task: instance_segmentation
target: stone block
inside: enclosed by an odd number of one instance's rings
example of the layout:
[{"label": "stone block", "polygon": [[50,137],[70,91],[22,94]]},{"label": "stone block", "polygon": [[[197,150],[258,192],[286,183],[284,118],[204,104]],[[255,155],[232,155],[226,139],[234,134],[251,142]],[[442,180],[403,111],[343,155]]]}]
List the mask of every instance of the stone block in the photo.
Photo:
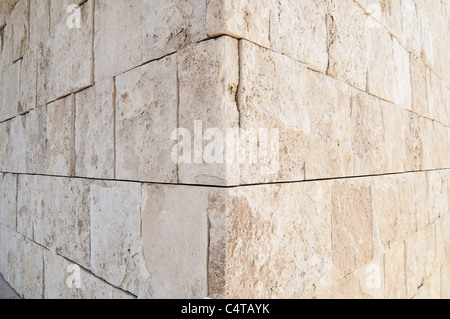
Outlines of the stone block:
[{"label": "stone block", "polygon": [[1,91],[1,95],[0,122],[11,118],[17,115],[18,110],[20,85],[20,73],[21,61],[17,61],[17,62],[7,68],[0,76]]},{"label": "stone block", "polygon": [[448,195],[448,180],[446,171],[431,171],[427,173],[428,185],[428,189],[430,209],[430,222],[433,223],[436,219],[445,215],[448,213],[449,202]]},{"label": "stone block", "polygon": [[7,227],[11,229],[16,229],[16,216],[17,184],[17,176],[12,174],[0,173],[0,224]]},{"label": "stone block", "polygon": [[90,198],[88,202],[90,213],[90,226],[91,268],[93,273],[114,286],[138,295],[139,289],[148,287],[146,281],[149,275],[145,268],[143,261],[141,238],[142,231],[141,226],[141,184],[136,183],[104,182],[97,182],[90,185]]},{"label": "stone block", "polygon": [[30,0],[20,0],[14,7],[13,11],[11,12],[10,21],[12,25],[13,30],[12,53],[12,61],[15,62],[24,56],[29,47],[29,6]]},{"label": "stone block", "polygon": [[[367,49],[366,31],[368,18],[363,11],[354,1],[346,0],[342,1],[329,3],[329,14],[327,17],[329,63],[327,73],[328,75],[345,82],[361,90],[366,90],[367,64],[367,59],[366,55]],[[352,20],[352,24],[347,22]]]},{"label": "stone block", "polygon": [[322,0],[318,1],[309,0],[300,2],[291,0],[289,1],[280,1],[272,7],[270,19],[270,33],[271,47],[274,51],[282,53],[303,62],[313,69],[325,73],[328,65],[327,34],[326,16],[328,9],[326,1]]},{"label": "stone block", "polygon": [[407,297],[409,298],[413,297],[420,288],[426,284],[427,277],[431,276],[436,266],[436,255],[435,232],[435,228],[433,224],[406,240],[405,248],[406,250],[406,269]]},{"label": "stone block", "polygon": [[440,299],[441,297],[441,281],[440,274],[441,276],[439,269],[432,273],[433,274],[426,278],[423,285],[413,297],[412,299]]},{"label": "stone block", "polygon": [[36,108],[36,92],[37,88],[36,77],[36,50],[33,48],[27,51],[24,55],[21,61],[20,76],[20,85],[17,114],[25,113],[35,108]]},{"label": "stone block", "polygon": [[406,116],[406,121],[405,138],[404,142],[405,146],[405,154],[406,156],[404,164],[405,166],[405,171],[415,171],[420,170],[425,167],[426,164],[425,155],[427,151],[431,146],[431,144],[429,144],[424,141],[426,129],[421,123],[424,123],[424,119],[416,114],[412,113],[408,113]]},{"label": "stone block", "polygon": [[427,91],[427,68],[421,59],[411,55],[410,58],[411,72],[412,94],[412,110],[416,113],[425,116],[429,114],[428,108]]},{"label": "stone block", "polygon": [[46,43],[49,38],[50,34],[50,0],[43,0],[41,1],[30,1],[30,7],[29,26],[30,28],[29,32],[30,36],[30,49],[34,49],[38,46],[41,46]]},{"label": "stone block", "polygon": [[74,104],[74,96],[73,94],[65,98],[58,100],[47,105],[46,127],[47,139],[46,157],[47,163],[46,171],[48,175],[72,176],[74,172],[75,161],[74,132],[75,107]]},{"label": "stone block", "polygon": [[418,117],[419,127],[420,133],[418,137],[417,143],[422,147],[422,169],[428,170],[433,169],[439,167],[439,160],[438,145],[434,145],[435,135],[435,128],[437,124],[428,118]]},{"label": "stone block", "polygon": [[436,260],[438,266],[445,264],[450,256],[450,234],[448,230],[450,226],[450,218],[449,214],[445,214],[445,215],[436,220],[436,256],[437,262]]},{"label": "stone block", "polygon": [[11,161],[10,172],[19,173],[24,173],[26,170],[26,120],[24,116],[18,116],[11,120],[10,143],[10,159]]},{"label": "stone block", "polygon": [[115,141],[114,132],[114,110],[115,92],[113,79],[108,79],[99,82],[94,86],[80,92],[75,95],[76,112],[75,121],[75,150],[76,156],[75,175],[85,177],[110,179],[114,179],[114,145]]},{"label": "stone block", "polygon": [[384,130],[384,134],[385,154],[384,154],[386,166],[385,165],[385,173],[406,172],[407,160],[412,156],[409,150],[407,152],[407,149],[405,141],[407,140],[413,143],[416,140],[411,140],[411,136],[407,136],[409,120],[409,113],[403,109],[389,102],[380,100],[380,104],[382,111]]},{"label": "stone block", "polygon": [[389,32],[397,37],[401,37],[403,30],[401,0],[355,0],[365,12],[367,14],[371,16],[378,24],[374,24],[371,22],[367,25],[371,28],[378,28],[381,26],[385,27]]},{"label": "stone block", "polygon": [[171,55],[161,60],[155,61],[120,75],[116,79],[116,109],[115,113],[116,135],[116,178],[122,180],[132,180],[173,183],[177,181],[177,165],[171,160],[171,153],[175,143],[171,138],[171,134],[177,127],[178,94],[177,89],[177,65],[176,56]]},{"label": "stone block", "polygon": [[2,46],[0,48],[0,69],[1,73],[5,72],[6,69],[12,64],[11,59],[13,46],[12,41],[13,41],[12,24],[4,24],[0,26],[0,37]]},{"label": "stone block", "polygon": [[132,295],[114,287],[77,265],[49,251],[44,251],[44,282],[45,288],[44,295],[44,299],[131,299],[135,299]]},{"label": "stone block", "polygon": [[226,284],[225,297],[230,298],[310,298],[328,289],[335,280],[336,272],[333,262],[331,226],[331,195],[332,185],[328,182],[301,183],[245,187],[231,189],[227,197],[228,208],[226,218],[227,231],[225,280]]},{"label": "stone block", "polygon": [[[142,195],[142,251],[149,276],[149,288],[144,291],[142,297],[147,298],[203,298],[208,297],[208,274],[214,278],[214,272],[218,269],[213,265],[209,269],[208,262],[215,262],[209,259],[210,253],[215,257],[217,245],[213,238],[219,234],[211,232],[210,214],[225,214],[215,206],[223,207],[225,190],[197,187],[144,185]],[[186,227],[191,224],[195,227]],[[216,287],[210,287],[212,291]]]},{"label": "stone block", "polygon": [[188,44],[195,43],[207,37],[206,30],[207,2],[209,6],[217,6],[216,1],[196,0],[179,1],[175,0],[162,1],[154,0],[142,0],[142,57],[144,62],[162,57],[163,56],[177,51]]},{"label": "stone block", "polygon": [[[117,0],[113,2],[105,0],[98,0],[95,4],[95,37],[94,44],[95,66],[95,81],[97,82],[109,77],[115,76],[123,72],[133,68],[141,64],[143,48],[141,32],[143,23],[142,17],[145,17],[142,1],[135,1]],[[155,3],[164,3],[160,1],[152,1]]]},{"label": "stone block", "polygon": [[92,51],[93,31],[93,1],[87,1],[79,7],[80,21],[80,28],[72,24],[72,15],[77,13],[68,11],[71,0],[64,0],[50,6],[50,38],[45,44],[38,46],[37,57],[37,105],[43,105],[47,103],[52,102],[71,93],[76,92],[93,84],[93,55]]},{"label": "stone block", "polygon": [[447,120],[447,115],[445,114],[446,110],[444,95],[444,91],[442,85],[442,81],[436,76],[434,72],[427,68],[427,86],[426,84],[428,99],[429,117],[438,121],[442,123],[446,124]]},{"label": "stone block", "polygon": [[415,56],[421,56],[421,45],[419,27],[419,21],[417,13],[416,6],[413,0],[406,0],[402,2],[402,11],[403,31],[402,42],[405,43],[407,48],[409,52],[413,52]]},{"label": "stone block", "polygon": [[394,98],[393,102],[397,105],[401,106],[411,111],[412,107],[412,92],[411,87],[410,64],[410,55],[408,51],[400,44],[396,38],[393,38],[393,49],[394,71],[394,82],[393,84]]},{"label": "stone block", "polygon": [[385,287],[384,298],[391,299],[406,299],[406,286],[405,263],[405,247],[404,243],[399,243],[386,253],[384,257],[384,277]]},{"label": "stone block", "polygon": [[[188,131],[190,136],[176,137],[180,139],[176,147],[178,161],[178,170],[179,182],[185,184],[219,185],[223,186],[240,184],[238,166],[227,162],[226,153],[226,134],[228,129],[238,128],[239,122],[239,113],[236,103],[236,97],[239,80],[239,62],[238,41],[226,36],[206,41],[188,47],[179,51],[177,55],[178,65],[179,97],[178,124],[179,128]],[[209,130],[215,130],[219,136],[209,137],[207,134]],[[207,148],[211,145],[217,145],[213,151]],[[200,132],[195,131],[199,127]],[[196,139],[200,136],[201,140]]]},{"label": "stone block", "polygon": [[332,188],[332,227],[333,249],[333,261],[340,272],[345,276],[369,262],[373,256],[372,230],[373,226],[372,221],[373,220],[371,202],[370,179],[361,179],[356,181],[338,181],[333,183]]},{"label": "stone block", "polygon": [[0,170],[4,172],[10,172],[12,171],[11,166],[11,148],[12,150],[11,141],[11,121],[7,121],[7,122],[0,123],[0,148],[1,152],[0,153]]},{"label": "stone block", "polygon": [[207,2],[207,10],[206,29],[209,37],[214,37],[225,34],[241,39],[242,38],[258,44],[259,45],[268,48],[270,47],[270,13],[273,6],[272,1],[268,0],[253,0],[249,1],[239,0],[213,0]]},{"label": "stone block", "polygon": [[410,195],[414,193],[414,174],[404,174],[400,175],[393,175],[375,178],[371,186],[371,191],[373,222],[373,243],[375,255],[383,254],[391,249],[394,245],[403,241],[410,237],[415,232],[417,227],[415,202],[411,200]]},{"label": "stone block", "polygon": [[450,299],[450,264],[449,266],[448,263],[441,266],[441,298],[444,299]]},{"label": "stone block", "polygon": [[25,168],[25,172],[32,174],[42,174],[46,172],[46,167],[47,163],[46,159],[47,153],[47,140],[46,113],[47,107],[41,107],[34,110],[32,110],[25,116],[26,138]]},{"label": "stone block", "polygon": [[419,172],[414,174],[414,200],[416,209],[417,219],[417,228],[419,231],[421,230],[430,224],[430,208],[428,190],[429,192],[428,183],[428,178],[426,172]]}]

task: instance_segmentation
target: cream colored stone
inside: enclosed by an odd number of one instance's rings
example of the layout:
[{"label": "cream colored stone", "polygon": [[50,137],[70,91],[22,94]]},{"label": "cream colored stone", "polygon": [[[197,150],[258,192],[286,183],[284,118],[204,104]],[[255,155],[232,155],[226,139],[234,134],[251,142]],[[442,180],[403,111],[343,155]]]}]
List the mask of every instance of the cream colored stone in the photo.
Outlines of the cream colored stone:
[{"label": "cream colored stone", "polygon": [[0,151],[1,149],[0,156],[0,170],[4,172],[10,172],[12,171],[11,166],[11,148],[12,150],[11,142],[11,138],[10,134],[11,130],[11,121],[7,121],[7,122],[0,123]]},{"label": "cream colored stone", "polygon": [[270,22],[270,33],[271,47],[274,51],[282,53],[305,63],[312,68],[324,73],[326,72],[328,64],[327,39],[327,27],[325,18],[327,13],[327,3],[323,0],[315,1],[311,0],[298,2],[294,0],[288,1],[279,1],[271,11]]},{"label": "cream colored stone", "polygon": [[13,28],[13,40],[12,57],[13,63],[21,58],[22,58],[29,47],[29,6],[30,0],[20,0],[14,7],[13,11],[11,13],[10,22]]},{"label": "cream colored stone", "polygon": [[56,101],[47,105],[46,129],[47,131],[47,152],[46,156],[47,164],[46,171],[48,175],[72,176],[74,172],[75,161],[74,128],[75,107],[74,104],[74,94],[67,97]]},{"label": "cream colored stone", "polygon": [[37,45],[41,45],[45,43],[48,39],[50,34],[50,0],[43,0],[41,1],[30,1],[30,20],[29,24],[30,28],[30,49],[34,49]]},{"label": "cream colored stone", "polygon": [[270,47],[270,13],[273,5],[271,0],[252,0],[248,1],[240,0],[211,0],[207,2],[207,13],[206,26],[208,37],[214,37],[225,34],[239,39],[243,38],[262,46],[268,48]]},{"label": "cream colored stone", "polygon": [[436,266],[436,255],[435,232],[435,228],[433,224],[423,230],[417,233],[406,241],[406,267],[407,297],[410,298],[414,296],[420,287],[426,284],[427,277],[431,276]]},{"label": "cream colored stone", "polygon": [[97,83],[95,86],[82,91],[75,95],[76,110],[75,125],[75,148],[76,156],[75,175],[84,177],[114,179],[114,110],[115,92],[113,79],[108,79]]},{"label": "cream colored stone", "polygon": [[417,56],[421,56],[421,45],[419,27],[419,22],[417,14],[416,6],[413,0],[403,0],[402,3],[402,9],[403,31],[403,35],[402,39],[406,46],[409,52],[413,52]]},{"label": "cream colored stone", "polygon": [[94,45],[95,67],[95,81],[97,82],[109,77],[117,75],[141,64],[143,47],[141,33],[143,22],[142,17],[144,14],[142,1],[135,1],[117,0],[113,2],[105,0],[98,0],[95,4],[95,36]]},{"label": "cream colored stone", "polygon": [[406,299],[406,286],[405,263],[405,247],[404,242],[396,245],[389,251],[385,254],[384,259],[384,275],[385,287],[384,298],[391,299]]},{"label": "cream colored stone", "polygon": [[340,272],[345,276],[369,262],[373,256],[372,232],[373,224],[371,201],[371,194],[369,184],[370,180],[361,179],[356,181],[341,181],[333,183],[332,188],[332,227],[333,249],[333,261]]},{"label": "cream colored stone", "polygon": [[[143,297],[158,298],[203,298],[208,297],[208,249],[214,249],[215,245],[209,246],[210,238],[218,234],[209,232],[209,214],[214,208],[215,202],[223,201],[221,195],[226,191],[196,187],[173,186],[144,185],[142,203],[142,249],[149,275],[149,287],[144,293]],[[194,225],[188,228],[187,225]]]},{"label": "cream colored stone", "polygon": [[26,138],[25,171],[31,174],[42,174],[46,172],[46,168],[47,144],[46,107],[42,107],[30,111],[26,116]]},{"label": "cream colored stone", "polygon": [[414,174],[414,200],[416,209],[417,219],[417,228],[419,231],[421,230],[430,224],[430,210],[428,190],[428,181],[427,172],[419,172]]},{"label": "cream colored stone", "polygon": [[444,299],[450,299],[450,264],[449,266],[448,263],[441,266],[441,298]]},{"label": "cream colored stone", "polygon": [[11,120],[11,129],[10,134],[11,142],[10,144],[11,148],[10,159],[11,161],[10,172],[19,173],[24,173],[26,170],[26,120],[24,116],[18,116]]},{"label": "cream colored stone", "polygon": [[93,1],[86,1],[80,8],[80,28],[69,28],[66,21],[71,18],[71,12],[67,12],[68,4],[72,4],[72,0],[64,0],[50,5],[50,38],[46,43],[39,46],[37,54],[37,105],[42,105],[54,101],[71,93],[76,92],[93,84],[93,54],[92,50],[93,26],[92,20],[93,10]]},{"label": "cream colored stone", "polygon": [[432,146],[424,141],[425,134],[423,133],[427,132],[426,127],[422,126],[423,118],[413,113],[410,113],[406,115],[405,147],[405,152],[406,158],[404,163],[405,165],[405,171],[415,171],[420,170],[425,167],[426,163],[426,154],[427,150]]},{"label": "cream colored stone", "polygon": [[437,261],[436,262],[438,266],[445,264],[447,260],[450,255],[450,234],[448,230],[450,226],[450,218],[449,214],[445,214],[445,215],[436,220],[436,257]]},{"label": "cream colored stone", "polygon": [[389,251],[395,245],[407,239],[415,232],[417,227],[415,202],[411,200],[410,196],[414,191],[414,174],[403,174],[401,175],[393,175],[375,178],[371,186],[371,191],[373,222],[373,243],[375,256]]},{"label": "cream colored stone", "polygon": [[137,183],[103,182],[98,182],[90,184],[90,198],[88,202],[90,206],[90,239],[92,272],[114,286],[138,295],[140,288],[148,287],[146,281],[149,275],[144,267],[141,242],[141,213],[140,209],[141,189],[142,185]]},{"label": "cream colored stone", "polygon": [[16,214],[17,206],[16,208],[17,192],[17,175],[0,173],[0,224],[7,227],[11,229],[16,229]]},{"label": "cream colored stone", "polygon": [[[433,37],[431,23],[428,13],[426,9],[416,5],[418,23],[419,27],[419,32],[421,44],[421,55],[425,62],[426,61],[429,66],[434,66],[434,56]],[[439,17],[435,16],[435,20]]]},{"label": "cream colored stone", "polygon": [[10,66],[0,75],[1,93],[2,93],[0,99],[1,104],[0,111],[0,122],[11,118],[17,115],[18,109],[20,81],[20,71],[21,61],[19,61],[14,64]]},{"label": "cream colored stone", "polygon": [[397,105],[401,106],[411,111],[412,107],[411,79],[410,72],[410,56],[409,52],[404,49],[400,44],[396,38],[393,38],[393,49],[394,71],[393,77],[394,79],[394,89],[393,87],[394,94],[394,98],[393,102]]},{"label": "cream colored stone", "polygon": [[0,35],[2,45],[0,48],[0,69],[1,73],[5,72],[5,71],[11,64],[11,58],[13,46],[12,43],[13,39],[12,28],[12,24],[8,24],[4,25],[4,24],[0,26]]},{"label": "cream colored stone", "polygon": [[165,182],[170,183],[177,182],[177,165],[172,161],[171,153],[176,141],[171,141],[171,134],[177,127],[177,112],[178,104],[177,81],[177,68],[176,57],[172,55],[161,60],[155,61],[116,77],[116,111],[115,115],[116,133],[116,178],[123,180],[135,180],[155,182]]},{"label": "cream colored stone", "polygon": [[17,112],[20,114],[24,113],[36,108],[36,91],[37,87],[36,80],[36,51],[34,48],[27,51],[27,53],[23,57],[21,61],[20,76],[20,85],[18,107]]},{"label": "cream colored stone", "polygon": [[[327,73],[328,75],[345,82],[360,89],[366,90],[367,60],[366,53],[367,49],[366,38],[367,18],[362,10],[353,0],[345,0],[343,1],[331,1],[329,4],[329,16],[327,17],[329,61]],[[348,21],[352,21],[351,25]]]},{"label": "cream colored stone", "polygon": [[15,231],[0,225],[0,252],[1,256],[2,274],[7,281],[20,296],[25,299],[42,299],[44,289],[43,282],[43,255],[44,249],[15,232]]},{"label": "cream colored stone", "polygon": [[423,285],[413,297],[413,299],[440,299],[441,297],[441,283],[440,272],[438,268],[431,276],[430,276],[426,278]]},{"label": "cream colored stone", "polygon": [[[191,149],[178,149],[180,157],[187,151],[191,155],[188,163],[178,163],[178,170],[179,182],[185,184],[220,185],[239,185],[239,167],[233,163],[228,163],[226,159],[226,135],[227,129],[239,127],[239,113],[236,103],[236,97],[239,80],[239,64],[238,41],[229,37],[225,36],[216,39],[205,41],[181,50],[177,56],[178,62],[179,96],[178,124],[180,128],[188,130],[191,136]],[[208,145],[212,143],[205,134],[207,130],[212,128],[219,130],[223,138],[222,150],[216,149],[219,158],[212,163],[209,158]],[[195,130],[195,121],[200,121],[203,128],[200,134],[205,139],[201,145],[197,145],[195,139],[198,134]],[[200,156],[196,155],[198,146],[203,147]],[[178,147],[182,145],[180,140]],[[200,159],[198,164],[197,157]]]},{"label": "cream colored stone", "polygon": [[438,145],[434,145],[435,137],[435,128],[437,124],[431,120],[427,118],[422,117],[418,117],[420,134],[418,136],[417,142],[422,148],[422,169],[428,170],[433,169],[439,167],[439,160]]},{"label": "cream colored stone", "polygon": [[188,44],[197,42],[206,38],[206,26],[205,28],[208,1],[204,0],[190,0],[186,1],[170,0],[163,1],[153,0],[142,0],[142,55],[143,61],[149,61],[177,51]]},{"label": "cream colored stone", "polygon": [[406,135],[408,131],[408,127],[409,113],[403,109],[391,103],[383,101],[380,101],[380,105],[382,110],[384,133],[384,142],[386,150],[384,155],[386,164],[385,169],[385,173],[405,172],[406,162],[410,158],[410,154],[407,150],[405,140],[411,141],[411,137]]},{"label": "cream colored stone", "polygon": [[414,112],[425,116],[429,114],[428,110],[427,89],[427,70],[426,66],[421,59],[417,58],[412,55],[410,56],[411,70],[412,94],[412,109]]},{"label": "cream colored stone", "polygon": [[371,28],[378,28],[382,25],[391,33],[398,37],[402,35],[402,27],[403,29],[402,21],[401,0],[355,0],[355,2],[359,4],[366,14],[370,15],[375,21],[381,24],[379,27],[379,25],[368,22],[368,26]]},{"label": "cream colored stone", "polygon": [[335,280],[336,272],[333,264],[331,226],[331,182],[310,182],[279,185],[255,186],[231,189],[228,196],[226,254],[227,258],[225,274],[226,278],[226,298],[310,298],[327,289]]},{"label": "cream colored stone", "polygon": [[428,189],[430,208],[430,218],[431,224],[438,218],[447,214],[449,205],[448,192],[448,182],[447,175],[445,171],[431,171],[427,173],[428,185]]},{"label": "cream colored stone", "polygon": [[438,121],[442,123],[446,123],[447,119],[446,108],[444,105],[444,94],[441,80],[431,71],[427,68],[427,93],[428,97],[429,117]]},{"label": "cream colored stone", "polygon": [[[44,251],[44,283],[45,287],[44,294],[44,299],[131,299],[136,298],[130,294],[123,291],[112,286],[100,278],[94,276],[93,274],[65,259],[48,251]],[[80,282],[75,282],[78,278]],[[78,289],[76,283],[80,285]]]}]

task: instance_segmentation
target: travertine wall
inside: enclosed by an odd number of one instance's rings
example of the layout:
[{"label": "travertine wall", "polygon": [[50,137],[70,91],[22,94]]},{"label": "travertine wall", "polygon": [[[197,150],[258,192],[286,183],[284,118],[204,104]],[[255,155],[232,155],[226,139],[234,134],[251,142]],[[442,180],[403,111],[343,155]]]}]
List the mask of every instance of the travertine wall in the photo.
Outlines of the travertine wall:
[{"label": "travertine wall", "polygon": [[[422,298],[450,298],[450,137],[449,2],[436,0],[245,0],[81,0],[79,9],[67,10],[75,0],[2,0],[0,18],[0,212],[0,273],[24,298]],[[279,129],[278,151],[265,160],[279,169],[267,173],[259,162],[208,162],[179,163],[172,159],[179,127],[191,131],[194,147],[199,120],[201,133],[209,129]],[[205,137],[199,148],[209,145]],[[257,150],[262,153],[261,143],[256,143]]]}]

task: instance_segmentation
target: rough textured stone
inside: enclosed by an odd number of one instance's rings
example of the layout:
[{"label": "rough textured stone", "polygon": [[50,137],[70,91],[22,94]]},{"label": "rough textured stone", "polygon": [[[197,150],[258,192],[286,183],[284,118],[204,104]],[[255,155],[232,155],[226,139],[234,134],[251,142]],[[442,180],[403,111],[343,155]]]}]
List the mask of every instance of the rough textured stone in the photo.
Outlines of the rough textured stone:
[{"label": "rough textured stone", "polygon": [[[367,60],[366,53],[367,48],[366,37],[367,18],[361,8],[353,0],[346,0],[342,1],[329,1],[330,12],[327,18],[328,29],[328,42],[329,62],[327,74],[340,80],[348,83],[362,90],[366,89]],[[347,21],[352,21],[351,25]]]},{"label": "rough textured stone", "polygon": [[445,113],[446,109],[444,105],[444,94],[441,81],[431,70],[427,69],[427,85],[429,114],[429,117],[438,121],[442,123],[446,123],[447,119],[447,115]]},{"label": "rough textured stone", "polygon": [[315,1],[300,1],[291,0],[289,1],[279,1],[271,11],[270,22],[270,32],[271,48],[276,51],[287,55],[303,62],[312,68],[325,73],[328,65],[327,36],[327,27],[326,22],[327,4],[325,0]]},{"label": "rough textured stone", "polygon": [[16,213],[17,183],[17,177],[16,175],[0,173],[0,224],[8,227],[11,229],[16,229]]},{"label": "rough textured stone", "polygon": [[95,86],[82,91],[75,96],[76,111],[75,124],[75,148],[76,156],[75,175],[79,176],[112,179],[114,178],[114,142],[114,111],[115,107],[114,103],[115,99],[114,83],[114,79],[108,79],[97,83]]},{"label": "rough textured stone", "polygon": [[441,298],[444,299],[450,299],[450,264],[449,266],[448,263],[441,266]]},{"label": "rough textured stone", "polygon": [[36,49],[30,49],[23,57],[21,61],[20,76],[20,83],[19,98],[18,107],[17,111],[19,114],[24,113],[36,108],[36,91],[37,87],[36,80]]},{"label": "rough textured stone", "polygon": [[155,61],[116,77],[116,109],[115,113],[116,133],[116,178],[123,180],[135,180],[157,182],[177,182],[177,165],[171,160],[171,153],[175,142],[171,140],[171,134],[177,127],[177,108],[178,104],[177,83],[177,68],[176,57],[172,55],[161,60]]},{"label": "rough textured stone", "polygon": [[[331,184],[327,182],[312,182],[308,183],[248,187],[232,189],[228,195],[227,226],[228,235],[226,249],[227,255],[226,272],[226,298],[310,298],[329,287],[335,279],[336,272],[333,264],[331,230]],[[267,199],[261,202],[261,198]]]},{"label": "rough textured stone", "polygon": [[431,171],[427,173],[428,186],[428,190],[430,207],[429,214],[430,212],[430,221],[433,222],[439,217],[443,216],[447,214],[449,205],[448,192],[448,182],[447,175],[445,171]]},{"label": "rough textured stone", "polygon": [[74,172],[75,161],[74,128],[75,107],[74,104],[74,95],[70,95],[70,96],[56,101],[47,105],[46,129],[47,131],[47,152],[46,156],[47,164],[46,171],[48,175],[72,176]]},{"label": "rough textured stone", "polygon": [[32,174],[42,174],[46,172],[46,167],[47,163],[46,159],[47,153],[47,140],[46,113],[47,107],[41,107],[31,111],[25,116],[26,125],[26,143],[25,166],[25,172]]},{"label": "rough textured stone", "polygon": [[394,94],[394,98],[393,102],[397,105],[401,106],[407,109],[411,110],[412,98],[411,88],[410,65],[410,54],[399,44],[398,40],[394,38],[393,41],[393,49],[394,71],[393,77],[394,79],[394,89],[393,87]]},{"label": "rough textured stone", "polygon": [[0,75],[1,93],[2,93],[0,99],[1,104],[0,111],[0,122],[11,118],[17,115],[19,98],[20,78],[20,71],[21,61],[17,61],[16,63],[10,66]]},{"label": "rough textured stone", "polygon": [[407,297],[411,297],[415,295],[418,289],[426,283],[426,278],[432,274],[436,266],[436,256],[435,233],[435,229],[434,225],[431,225],[413,236],[406,241],[406,253]]},{"label": "rough textured stone", "polygon": [[367,182],[371,180],[359,180],[355,183],[347,181],[333,183],[332,188],[332,227],[333,249],[333,261],[340,272],[345,276],[370,261],[373,256],[372,229],[373,227],[372,222],[371,191]]},{"label": "rough textured stone", "polygon": [[421,59],[418,58],[411,55],[410,59],[411,67],[412,98],[412,110],[417,113],[423,115],[428,115],[427,85],[427,70],[426,66]]},{"label": "rough textured stone", "polygon": [[369,28],[378,28],[382,25],[391,33],[398,37],[402,35],[402,31],[403,26],[402,21],[401,0],[355,0],[355,2],[359,4],[366,14],[370,15],[377,23],[368,22]]},{"label": "rough textured stone", "polygon": [[414,195],[416,211],[417,223],[417,227],[419,231],[421,230],[430,224],[430,210],[428,190],[428,178],[426,172],[414,173]]},{"label": "rough textured stone", "polygon": [[393,299],[406,299],[406,286],[405,263],[405,249],[404,242],[396,245],[389,251],[385,254],[384,259],[384,273],[385,289],[384,298]]},{"label": "rough textured stone", "polygon": [[93,1],[86,1],[80,8],[80,28],[68,28],[67,21],[72,13],[66,11],[72,0],[64,0],[50,6],[50,38],[46,43],[39,46],[37,54],[37,105],[43,105],[89,86],[93,83],[93,68],[92,49],[93,27],[92,19],[93,9]]},{"label": "rough textured stone", "polygon": [[414,137],[407,136],[409,120],[409,113],[403,109],[391,103],[383,101],[380,101],[380,105],[382,110],[384,133],[385,154],[383,154],[385,162],[385,167],[384,172],[387,173],[406,172],[405,168],[407,161],[411,155],[407,150],[405,140],[413,139]]},{"label": "rough textured stone", "polygon": [[166,1],[150,0],[142,0],[142,53],[143,61],[149,61],[177,51],[181,48],[190,43],[194,43],[207,38],[205,25],[206,21],[207,2],[211,2],[204,0],[190,0],[186,1],[170,0]]},{"label": "rough textured stone", "polygon": [[29,21],[30,29],[30,49],[34,49],[38,45],[43,45],[48,39],[50,35],[50,0],[43,0],[39,1],[30,1],[30,23]]},{"label": "rough textured stone", "polygon": [[[191,135],[191,149],[182,151],[190,153],[189,163],[178,163],[179,182],[186,184],[221,185],[239,185],[239,168],[236,164],[226,162],[226,130],[232,128],[238,128],[239,114],[236,103],[237,88],[239,83],[239,64],[238,41],[229,37],[225,36],[214,40],[205,41],[182,50],[177,55],[178,63],[179,95],[180,102],[178,113],[178,127],[189,131]],[[207,147],[212,141],[206,139],[205,131],[211,128],[218,129],[224,138],[221,150],[216,150],[220,159],[211,163],[204,160],[211,154],[207,153]],[[196,145],[195,121],[201,121],[203,129],[201,134],[205,139],[201,145]],[[201,163],[196,162],[197,146],[202,146]],[[184,152],[179,151],[178,155],[182,156]]]},{"label": "rough textured stone", "polygon": [[[133,296],[125,292],[110,285],[103,280],[97,277],[69,261],[48,251],[44,251],[44,283],[45,287],[44,294],[44,299],[133,299]],[[75,277],[79,273],[79,282],[80,286],[78,289],[71,280],[71,276]]]},{"label": "rough textured stone", "polygon": [[430,124],[430,122],[425,120],[417,115],[413,113],[406,114],[405,148],[405,153],[406,157],[405,162],[405,171],[414,171],[422,169],[426,166],[426,159],[425,159],[427,150],[432,146],[424,140],[425,134],[427,132],[426,127],[423,126],[424,121],[427,121],[424,123]]},{"label": "rough textured stone", "polygon": [[441,271],[437,270],[431,274],[424,282],[424,284],[413,297],[412,299],[439,299],[441,296],[441,281],[440,272]]},{"label": "rough textured stone", "polygon": [[413,0],[403,0],[402,3],[402,9],[403,31],[403,36],[402,38],[406,44],[408,51],[413,52],[416,56],[420,56],[421,51],[421,47],[419,27],[419,22],[416,9],[416,6]]},{"label": "rough textured stone", "polygon": [[[220,201],[221,190],[194,187],[145,185],[143,189],[142,210],[142,236],[143,253],[149,274],[149,288],[143,296],[154,298],[203,298],[208,296],[207,286],[209,237],[215,235],[209,232],[209,211],[214,210],[214,201]],[[195,227],[185,227],[189,224]],[[197,198],[193,202],[191,198]]]},{"label": "rough textured stone", "polygon": [[213,37],[224,34],[232,36],[236,38],[243,38],[262,46],[268,48],[270,47],[270,12],[273,2],[269,0],[253,0],[249,1],[239,0],[208,0],[206,27],[208,36]]},{"label": "rough textured stone", "polygon": [[29,6],[30,0],[20,0],[14,7],[13,11],[11,13],[10,21],[12,25],[13,30],[12,53],[12,57],[13,63],[23,57],[29,46]]},{"label": "rough textured stone", "polygon": [[95,66],[95,81],[97,82],[108,77],[114,76],[141,64],[142,46],[142,40],[141,36],[143,8],[142,1],[135,1],[117,0],[113,2],[105,0],[98,0],[95,4],[95,37],[94,44]]},{"label": "rough textured stone", "polygon": [[97,182],[90,185],[90,222],[91,244],[91,260],[92,270],[94,274],[115,286],[138,295],[140,285],[144,285],[149,275],[143,264],[143,259],[141,241],[141,213],[140,209],[141,189],[142,185],[137,183]]}]

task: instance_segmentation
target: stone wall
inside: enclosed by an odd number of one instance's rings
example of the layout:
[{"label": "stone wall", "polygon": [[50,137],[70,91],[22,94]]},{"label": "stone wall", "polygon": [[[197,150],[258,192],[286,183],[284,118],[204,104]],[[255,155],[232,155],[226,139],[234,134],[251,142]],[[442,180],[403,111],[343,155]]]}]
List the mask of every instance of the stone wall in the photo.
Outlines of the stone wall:
[{"label": "stone wall", "polygon": [[[449,2],[436,0],[246,0],[86,0],[73,4],[74,0],[2,0],[0,18],[0,273],[25,298],[450,298],[450,137]],[[212,137],[205,134],[210,127],[221,132],[228,130],[277,129],[277,156],[266,155],[265,162],[278,168],[267,172],[259,161],[204,161]],[[173,160],[181,127],[192,133],[193,162]],[[259,155],[264,153],[261,141],[254,144]]]}]

